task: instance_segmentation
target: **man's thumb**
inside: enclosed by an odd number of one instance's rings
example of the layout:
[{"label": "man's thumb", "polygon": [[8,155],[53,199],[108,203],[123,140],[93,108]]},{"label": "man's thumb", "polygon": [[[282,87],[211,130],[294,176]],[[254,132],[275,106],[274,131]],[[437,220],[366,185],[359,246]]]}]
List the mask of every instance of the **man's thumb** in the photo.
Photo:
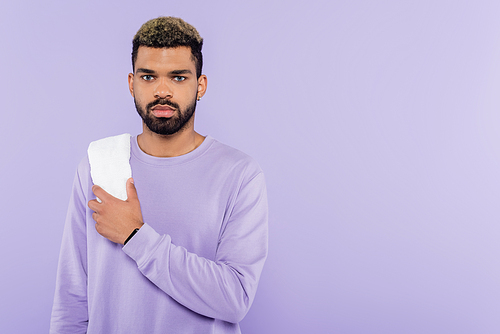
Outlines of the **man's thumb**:
[{"label": "man's thumb", "polygon": [[127,197],[129,200],[132,199],[136,199],[138,198],[136,190],[134,183],[133,178],[129,178],[126,185]]}]

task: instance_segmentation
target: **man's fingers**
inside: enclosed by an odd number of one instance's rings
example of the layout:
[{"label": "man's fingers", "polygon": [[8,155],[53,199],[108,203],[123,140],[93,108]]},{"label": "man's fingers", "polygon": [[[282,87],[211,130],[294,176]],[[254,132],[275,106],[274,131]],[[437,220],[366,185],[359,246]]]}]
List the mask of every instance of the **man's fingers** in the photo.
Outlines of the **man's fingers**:
[{"label": "man's fingers", "polygon": [[104,200],[112,196],[99,186],[97,185],[93,185],[92,188],[93,193],[99,198],[102,200]]},{"label": "man's fingers", "polygon": [[88,202],[88,206],[91,210],[96,211],[97,211],[98,207],[100,203],[97,200],[93,199],[95,200],[91,200]]},{"label": "man's fingers", "polygon": [[128,200],[137,200],[138,198],[136,189],[134,183],[133,178],[129,178],[127,181],[126,186],[127,196]]}]

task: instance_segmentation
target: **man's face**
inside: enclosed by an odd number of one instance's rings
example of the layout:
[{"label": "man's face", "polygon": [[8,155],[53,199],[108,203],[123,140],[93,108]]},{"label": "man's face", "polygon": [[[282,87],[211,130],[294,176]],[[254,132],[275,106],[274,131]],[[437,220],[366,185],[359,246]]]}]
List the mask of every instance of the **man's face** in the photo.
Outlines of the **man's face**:
[{"label": "man's face", "polygon": [[202,76],[197,80],[195,64],[191,56],[191,51],[189,47],[166,48],[153,48],[141,46],[138,50],[137,58],[135,64],[135,73],[129,73],[129,87],[139,114],[150,131],[163,135],[170,135],[189,128],[193,128],[193,116],[196,106],[197,97],[202,95],[205,91],[206,85],[206,77]]}]

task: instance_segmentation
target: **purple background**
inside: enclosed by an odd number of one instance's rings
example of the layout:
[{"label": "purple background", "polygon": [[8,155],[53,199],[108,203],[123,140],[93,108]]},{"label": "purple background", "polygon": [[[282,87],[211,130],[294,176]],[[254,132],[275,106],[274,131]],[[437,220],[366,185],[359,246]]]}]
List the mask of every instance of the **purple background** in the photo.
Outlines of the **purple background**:
[{"label": "purple background", "polygon": [[47,333],[62,231],[74,172],[90,141],[125,132],[138,133],[142,128],[127,87],[132,36],[144,21],[162,15],[180,16],[198,28],[204,39],[205,72],[209,80],[208,91],[197,108],[197,131],[210,135],[255,157],[266,172],[270,204],[270,252],[255,303],[241,326],[245,334],[306,333],[500,333],[500,1],[253,1],[245,3],[226,1],[33,1],[17,0],[0,3],[1,87],[2,114],[0,125],[1,228],[0,333]]}]

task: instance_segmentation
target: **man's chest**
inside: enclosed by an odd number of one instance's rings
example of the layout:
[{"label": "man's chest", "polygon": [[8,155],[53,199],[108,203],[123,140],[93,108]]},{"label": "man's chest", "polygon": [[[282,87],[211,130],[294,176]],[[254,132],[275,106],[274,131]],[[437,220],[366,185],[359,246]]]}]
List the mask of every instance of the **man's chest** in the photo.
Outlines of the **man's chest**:
[{"label": "man's chest", "polygon": [[170,235],[174,244],[184,247],[189,251],[210,259],[214,258],[220,236],[230,204],[232,191],[221,184],[222,180],[220,175],[201,175],[197,173],[178,172],[174,169],[162,170],[158,169],[140,173],[133,168],[132,171],[140,202],[144,221],[152,227],[159,233]]}]

